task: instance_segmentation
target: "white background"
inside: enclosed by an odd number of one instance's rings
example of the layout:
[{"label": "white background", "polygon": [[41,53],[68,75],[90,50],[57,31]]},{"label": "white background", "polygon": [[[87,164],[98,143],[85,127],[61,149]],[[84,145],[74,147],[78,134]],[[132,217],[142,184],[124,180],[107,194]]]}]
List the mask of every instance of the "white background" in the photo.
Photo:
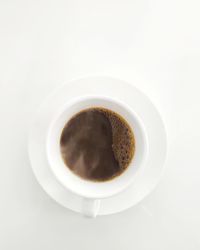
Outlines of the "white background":
[{"label": "white background", "polygon": [[[149,250],[196,250],[200,249],[200,106],[200,4],[199,0],[91,0],[0,0],[0,200],[0,250],[40,250],[109,249],[118,250],[126,249]],[[138,205],[119,214],[89,220],[58,205],[44,193],[32,173],[27,154],[27,135],[32,116],[44,98],[56,87],[68,80],[81,76],[94,74],[118,77],[131,82],[149,96],[161,113],[165,122],[168,134],[169,148],[165,174],[154,192]]]}]

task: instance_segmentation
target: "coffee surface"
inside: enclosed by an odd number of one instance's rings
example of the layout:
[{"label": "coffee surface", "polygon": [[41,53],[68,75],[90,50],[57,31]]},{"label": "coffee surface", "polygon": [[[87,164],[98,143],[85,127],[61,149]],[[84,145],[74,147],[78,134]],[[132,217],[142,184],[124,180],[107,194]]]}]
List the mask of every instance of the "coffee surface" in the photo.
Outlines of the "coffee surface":
[{"label": "coffee surface", "polygon": [[121,174],[128,166],[134,155],[135,147],[134,134],[127,122],[121,116],[110,110],[103,108],[96,107],[94,108],[87,109],[78,113],[70,119],[63,129],[60,140],[61,155],[67,167],[72,170],[75,174],[85,179],[95,181],[107,181]]}]

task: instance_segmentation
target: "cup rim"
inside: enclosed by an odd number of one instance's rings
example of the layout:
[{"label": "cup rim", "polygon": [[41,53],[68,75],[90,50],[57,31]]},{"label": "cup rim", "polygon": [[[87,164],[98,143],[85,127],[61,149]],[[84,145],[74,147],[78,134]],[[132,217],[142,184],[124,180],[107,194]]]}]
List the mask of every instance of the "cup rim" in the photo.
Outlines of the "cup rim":
[{"label": "cup rim", "polygon": [[[138,174],[142,172],[144,169],[149,149],[148,148],[148,141],[147,134],[145,128],[141,119],[136,112],[130,108],[127,104],[121,101],[107,96],[97,95],[86,95],[74,99],[70,101],[65,103],[58,111],[56,116],[52,120],[49,125],[47,136],[47,141],[46,150],[47,158],[50,168],[55,176],[58,182],[60,183],[66,188],[77,195],[86,198],[98,199],[107,198],[111,196],[115,195],[124,190],[134,181]],[[51,163],[51,160],[49,159],[48,144],[48,139],[50,135],[52,127],[54,126],[56,122],[59,118],[66,110],[70,109],[73,105],[81,103],[81,102],[91,100],[91,99],[96,100],[108,101],[114,104],[116,104],[120,106],[131,114],[136,119],[139,124],[141,131],[142,129],[143,136],[145,143],[145,153],[144,153],[142,161],[139,167],[135,173],[130,179],[132,181],[130,181],[125,185],[111,194],[107,195],[101,195],[93,196],[84,194],[82,191],[77,192],[77,190],[75,191],[71,186],[66,184],[66,182],[63,182],[56,172],[55,169]],[[96,184],[110,183],[121,177],[127,170],[125,170],[122,174],[115,178],[104,182],[96,182],[88,180],[83,179],[77,175],[76,175],[66,166],[67,169],[75,176],[81,180],[91,184],[91,183]],[[72,116],[76,114],[77,113],[76,111],[73,115],[68,118],[65,124],[70,120]],[[132,161],[127,168],[127,169],[132,165]],[[129,123],[130,127],[133,128],[131,124]],[[84,108],[80,108],[80,110],[84,110]],[[97,106],[90,106],[93,107],[99,107]],[[111,110],[113,109],[111,108],[107,108]],[[113,110],[114,112],[119,113],[117,112]],[[134,154],[133,159],[135,156]]]}]

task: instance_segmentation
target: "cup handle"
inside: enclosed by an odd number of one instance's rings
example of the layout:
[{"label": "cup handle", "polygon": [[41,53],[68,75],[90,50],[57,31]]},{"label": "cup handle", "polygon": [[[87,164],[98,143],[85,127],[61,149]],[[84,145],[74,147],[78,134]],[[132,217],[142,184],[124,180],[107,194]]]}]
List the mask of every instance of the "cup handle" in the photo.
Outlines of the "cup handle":
[{"label": "cup handle", "polygon": [[82,203],[82,212],[86,217],[90,217],[92,218],[96,217],[99,211],[100,205],[100,200],[96,199],[95,201],[95,199],[91,199],[83,198]]}]

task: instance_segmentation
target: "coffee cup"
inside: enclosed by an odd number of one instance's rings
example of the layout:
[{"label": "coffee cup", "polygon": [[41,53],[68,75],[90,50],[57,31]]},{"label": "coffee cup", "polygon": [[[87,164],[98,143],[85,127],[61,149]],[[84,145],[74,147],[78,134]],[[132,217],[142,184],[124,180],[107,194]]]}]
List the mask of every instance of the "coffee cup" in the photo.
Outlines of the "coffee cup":
[{"label": "coffee cup", "polygon": [[[144,169],[148,153],[148,141],[144,126],[139,116],[127,105],[121,101],[104,96],[83,96],[66,103],[65,105],[58,110],[57,114],[49,125],[46,141],[46,149],[47,159],[51,170],[58,182],[68,190],[82,197],[82,213],[87,216],[91,217],[95,217],[98,213],[100,207],[101,199],[105,199],[118,194],[124,190],[135,181],[138,176]],[[95,107],[99,107],[111,110],[125,119],[133,131],[135,140],[135,150],[134,157],[125,171],[120,175],[108,181],[96,182],[83,179],[76,175],[68,168],[66,166],[61,155],[60,148],[60,139],[62,131],[66,123],[75,115],[83,110]]]}]

